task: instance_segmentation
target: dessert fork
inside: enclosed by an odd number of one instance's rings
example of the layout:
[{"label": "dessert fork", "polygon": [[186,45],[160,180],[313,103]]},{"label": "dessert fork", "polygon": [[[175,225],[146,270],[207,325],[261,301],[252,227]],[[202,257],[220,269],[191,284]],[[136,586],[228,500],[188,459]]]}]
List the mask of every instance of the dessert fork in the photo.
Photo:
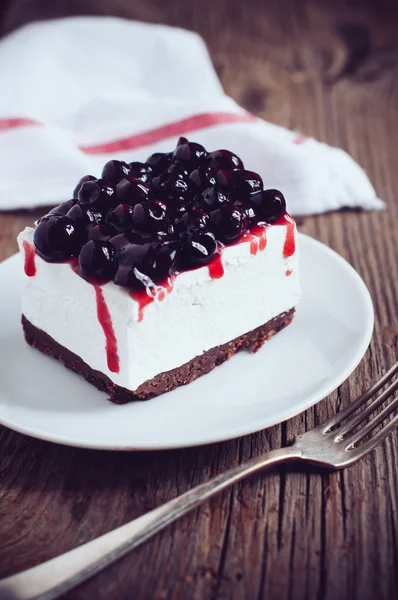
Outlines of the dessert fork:
[{"label": "dessert fork", "polygon": [[[213,496],[246,477],[268,466],[285,461],[303,461],[332,470],[348,467],[373,449],[398,426],[398,415],[388,418],[398,407],[398,376],[398,361],[386,374],[359,398],[323,424],[296,437],[292,445],[279,449],[273,450],[235,467],[192,489],[180,496],[128,523],[94,540],[42,564],[0,581],[0,600],[53,600],[95,574],[179,518],[200,505]],[[381,411],[376,411],[384,405]]]}]

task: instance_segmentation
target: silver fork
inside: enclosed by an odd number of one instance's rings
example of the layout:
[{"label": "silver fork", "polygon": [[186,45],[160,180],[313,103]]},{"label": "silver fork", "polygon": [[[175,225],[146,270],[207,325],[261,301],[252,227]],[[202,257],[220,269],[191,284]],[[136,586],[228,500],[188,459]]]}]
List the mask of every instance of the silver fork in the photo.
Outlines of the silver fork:
[{"label": "silver fork", "polygon": [[[329,469],[339,469],[350,465],[373,449],[392,432],[398,424],[398,414],[387,422],[386,420],[398,406],[398,395],[369,421],[366,420],[394,394],[398,388],[398,362],[387,373],[366,392],[354,402],[323,424],[297,437],[291,446],[271,451],[225,472],[142,516],[94,540],[49,561],[0,581],[0,600],[49,600],[54,599],[95,574],[191,510],[197,507],[211,497],[246,477],[268,466],[288,460],[304,461]],[[378,431],[374,431],[378,426],[382,426]],[[385,390],[379,391],[388,384]]]}]

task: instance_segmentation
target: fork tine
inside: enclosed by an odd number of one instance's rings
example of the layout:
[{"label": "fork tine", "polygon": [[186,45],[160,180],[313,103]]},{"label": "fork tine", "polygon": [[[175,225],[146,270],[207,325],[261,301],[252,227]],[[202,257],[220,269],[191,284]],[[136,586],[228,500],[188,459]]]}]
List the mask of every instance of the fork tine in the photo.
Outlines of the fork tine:
[{"label": "fork tine", "polygon": [[373,395],[383,387],[394,375],[398,373],[398,361],[382,377],[361,396],[341,411],[339,412],[323,424],[321,432],[326,433],[333,427],[340,424],[342,421],[359,408]]},{"label": "fork tine", "polygon": [[356,443],[360,441],[370,433],[374,428],[385,420],[398,406],[398,396],[368,423],[355,434],[346,440],[345,441],[347,444],[346,449],[350,447],[354,447]]},{"label": "fork tine", "polygon": [[354,429],[369,416],[380,406],[384,403],[386,399],[390,397],[398,388],[398,379],[385,389],[376,399],[371,402],[367,408],[356,415],[351,419],[342,427],[336,431],[336,441],[342,440],[346,434]]},{"label": "fork tine", "polygon": [[347,454],[348,456],[352,456],[352,462],[357,460],[361,458],[370,451],[380,444],[384,439],[388,437],[393,430],[398,427],[398,413],[394,418],[390,420],[386,426],[382,428],[379,432],[366,442],[359,446],[352,449],[348,449]]}]

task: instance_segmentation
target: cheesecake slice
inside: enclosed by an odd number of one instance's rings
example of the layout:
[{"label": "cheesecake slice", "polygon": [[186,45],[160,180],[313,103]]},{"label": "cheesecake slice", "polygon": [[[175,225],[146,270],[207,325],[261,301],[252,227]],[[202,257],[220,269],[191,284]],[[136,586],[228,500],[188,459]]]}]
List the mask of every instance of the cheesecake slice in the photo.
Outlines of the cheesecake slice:
[{"label": "cheesecake slice", "polygon": [[115,160],[107,162],[99,179],[86,175],[76,186],[72,199],[62,203],[40,219],[35,228],[26,228],[18,237],[24,268],[22,295],[22,322],[27,342],[80,374],[99,389],[106,391],[114,402],[149,399],[204,375],[242,349],[256,351],[272,336],[290,323],[300,296],[296,225],[286,209],[282,192],[264,188],[260,175],[245,169],[239,157],[225,149],[209,153],[200,145],[180,138],[174,152],[153,154],[145,163],[127,163]]}]

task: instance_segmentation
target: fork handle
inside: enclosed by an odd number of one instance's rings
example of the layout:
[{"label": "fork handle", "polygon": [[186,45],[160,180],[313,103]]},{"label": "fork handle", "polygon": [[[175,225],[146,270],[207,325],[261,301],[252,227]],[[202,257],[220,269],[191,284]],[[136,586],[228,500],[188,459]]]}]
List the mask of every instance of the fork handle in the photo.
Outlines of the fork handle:
[{"label": "fork handle", "polygon": [[179,518],[200,505],[208,499],[246,477],[267,466],[287,460],[300,459],[303,453],[291,445],[290,447],[274,450],[222,473],[161,506],[118,528],[70,551],[37,566],[0,581],[0,599],[5,600],[53,600],[89,578]]}]

